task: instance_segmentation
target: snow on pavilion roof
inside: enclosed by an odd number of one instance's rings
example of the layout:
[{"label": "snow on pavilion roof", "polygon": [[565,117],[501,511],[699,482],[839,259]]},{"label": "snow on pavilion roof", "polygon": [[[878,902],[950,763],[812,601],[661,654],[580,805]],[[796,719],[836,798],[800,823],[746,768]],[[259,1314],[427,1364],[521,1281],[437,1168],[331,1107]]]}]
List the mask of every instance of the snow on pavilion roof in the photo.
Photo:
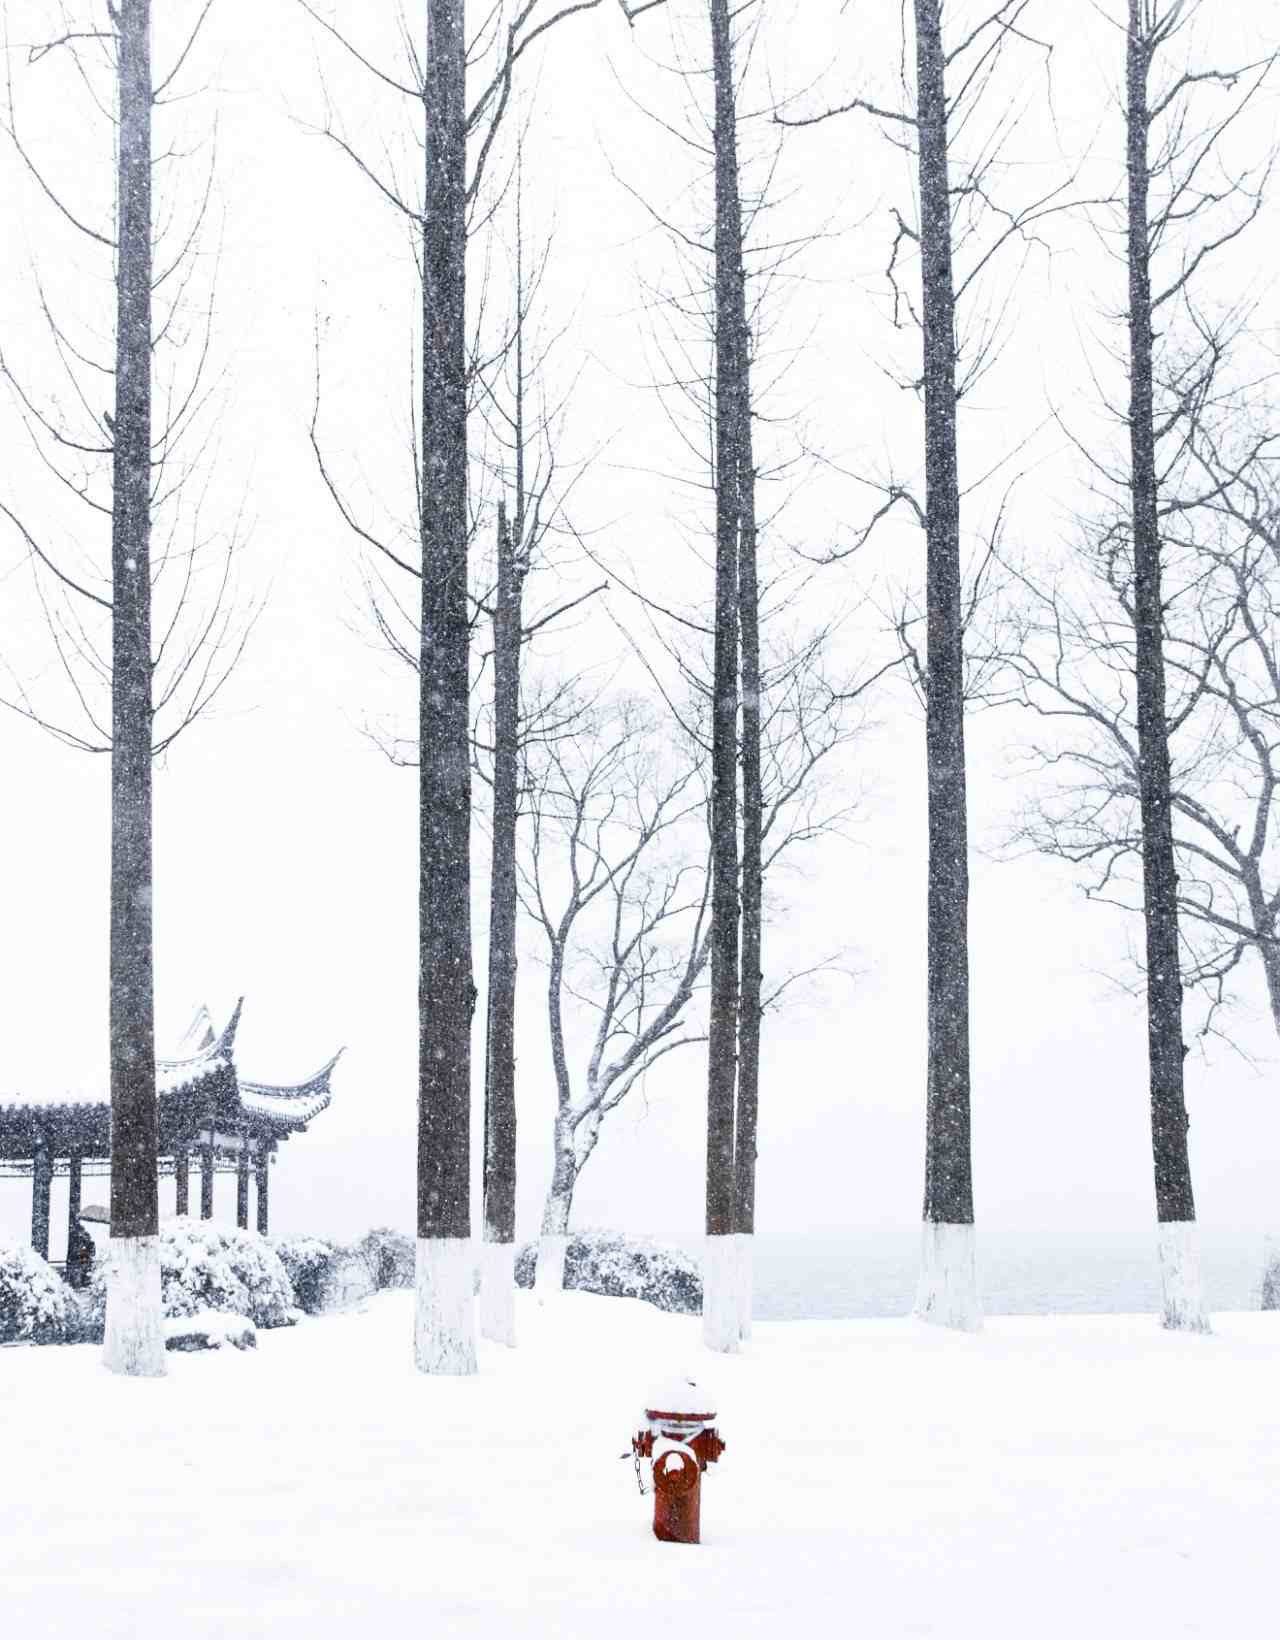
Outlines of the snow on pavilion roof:
[{"label": "snow on pavilion roof", "polygon": [[[211,1111],[220,1130],[247,1128],[260,1139],[276,1140],[301,1131],[332,1102],[330,1077],[341,1051],[315,1074],[299,1084],[279,1086],[242,1080],[235,1064],[234,1045],[244,999],[240,1000],[222,1034],[215,1034],[207,1009],[201,1009],[179,1046],[192,1051],[175,1058],[156,1058],[156,1081],[161,1150],[184,1137],[189,1128],[207,1124]],[[0,1092],[0,1157],[30,1157],[38,1129],[58,1155],[74,1146],[89,1154],[109,1145],[110,1094],[106,1091],[61,1094]]]}]

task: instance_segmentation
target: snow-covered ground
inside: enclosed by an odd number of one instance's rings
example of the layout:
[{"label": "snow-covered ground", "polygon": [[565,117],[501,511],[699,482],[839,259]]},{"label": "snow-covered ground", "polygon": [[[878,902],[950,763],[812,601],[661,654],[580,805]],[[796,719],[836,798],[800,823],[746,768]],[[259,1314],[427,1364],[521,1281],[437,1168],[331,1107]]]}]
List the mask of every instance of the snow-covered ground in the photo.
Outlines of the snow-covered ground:
[{"label": "snow-covered ground", "polygon": [[[761,1324],[742,1358],[711,1357],[701,1347],[699,1318],[661,1314],[643,1303],[571,1293],[547,1307],[518,1294],[519,1350],[481,1344],[479,1377],[429,1380],[413,1370],[412,1294],[388,1291],[355,1310],[260,1335],[258,1351],[169,1356],[165,1381],[126,1381],[107,1374],[94,1347],[0,1349],[0,1632],[17,1640],[203,1640],[208,1637],[518,1640],[650,1640],[651,1635],[945,1637],[949,1640],[1137,1640],[1150,1635],[1270,1636],[1276,1632],[1280,1491],[1280,1313],[1216,1315],[1212,1337],[1173,1337],[1148,1317],[994,1318],[978,1336],[948,1334],[908,1320]],[[686,1370],[715,1389],[727,1452],[705,1481],[701,1548],[657,1544],[625,1451],[649,1383]]]}]

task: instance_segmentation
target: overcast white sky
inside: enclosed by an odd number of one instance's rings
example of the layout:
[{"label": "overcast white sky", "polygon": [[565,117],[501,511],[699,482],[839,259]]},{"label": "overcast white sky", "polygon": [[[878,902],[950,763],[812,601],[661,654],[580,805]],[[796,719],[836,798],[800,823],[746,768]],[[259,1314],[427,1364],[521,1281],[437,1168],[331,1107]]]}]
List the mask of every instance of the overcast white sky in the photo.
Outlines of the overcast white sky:
[{"label": "overcast white sky", "polygon": [[[331,1110],[283,1152],[273,1180],[274,1225],[354,1235],[375,1221],[412,1226],[415,1059],[416,778],[389,765],[363,728],[412,710],[413,683],[378,653],[362,617],[358,556],[321,486],[308,447],[316,315],[323,320],[328,447],[355,494],[386,519],[411,510],[404,453],[414,270],[402,224],[307,123],[321,116],[320,70],[345,128],[376,159],[414,140],[394,99],[369,89],[289,0],[263,0],[250,23],[230,1],[217,5],[190,82],[206,90],[170,115],[174,135],[201,134],[216,108],[221,259],[218,271],[219,455],[209,512],[225,520],[243,496],[253,525],[240,570],[245,596],[267,599],[246,658],[212,715],[180,741],[157,772],[157,990],[162,1037],[175,1038],[199,1000],[221,1017],[244,992],[241,1067],[268,1080],[303,1076],[346,1043]],[[906,1227],[918,1221],[922,1181],[924,1057],[924,770],[922,721],[905,685],[888,683],[871,704],[872,725],[833,776],[865,794],[849,838],[824,841],[783,889],[788,913],[777,936],[795,961],[845,947],[857,977],[828,979],[767,1025],[761,1107],[760,1228]],[[1144,1225],[1152,1210],[1142,1005],[1117,985],[1133,931],[1118,913],[1087,905],[1060,867],[998,857],[1020,797],[1017,717],[987,713],[971,723],[974,1162],[979,1226],[1095,1229]],[[558,358],[578,383],[565,434],[576,455],[604,446],[574,496],[574,522],[654,586],[702,596],[710,584],[688,544],[708,522],[699,496],[666,478],[681,457],[649,382],[655,365],[644,293],[671,273],[671,252],[627,187],[697,222],[699,168],[637,109],[678,110],[671,43],[659,13],[631,38],[610,5],[566,27],[531,64],[530,215],[557,224],[545,322],[569,327]],[[780,176],[784,231],[825,230],[783,285],[771,359],[795,359],[769,407],[844,470],[919,469],[915,408],[879,367],[912,356],[887,323],[883,272],[903,162],[870,125],[844,122],[790,138]],[[107,767],[0,713],[6,796],[0,852],[0,1086],[76,1087],[103,1077],[106,1007]],[[976,475],[1061,407],[1081,425],[1097,415],[1085,359],[1104,330],[1093,309],[1123,300],[1119,273],[1084,231],[1065,224],[1020,274],[1002,361],[967,412],[964,470]],[[1280,1153],[1274,1038],[1252,966],[1232,1026],[1251,1063],[1218,1044],[1188,1060],[1193,1168],[1202,1220],[1223,1229],[1271,1227]],[[613,1118],[577,1192],[576,1221],[675,1230],[702,1223],[702,1067],[693,1049]],[[1055,37],[1052,111],[1039,57],[1017,73],[1030,112],[1011,154],[1035,178],[1091,150],[1114,181],[1119,36],[1087,8],[1041,5],[1038,26]],[[772,4],[751,96],[815,85],[808,105],[895,92],[897,5]],[[111,269],[55,219],[8,150],[0,150],[0,347],[15,362],[46,358],[33,318],[33,263],[55,296],[102,332]],[[32,143],[88,210],[110,195],[109,153],[91,146],[82,88],[54,63],[30,69],[16,53],[15,89]],[[521,1233],[532,1232],[549,1168],[551,1081],[532,931],[525,940],[520,1029]],[[921,540],[905,530],[822,580],[813,605],[850,607],[846,660],[889,653],[879,610],[920,568]],[[1053,556],[1068,538],[1078,479],[1061,437],[1048,430],[1025,455],[1015,521],[1024,549]],[[0,530],[0,654],[29,681],[54,680],[20,540]],[[0,407],[3,497],[87,552],[102,544],[50,489],[13,408]],[[850,534],[868,493],[829,468],[799,486],[777,535],[815,548]],[[564,640],[565,663],[615,659],[621,643],[602,610]],[[1274,36],[1280,6],[1215,6],[1214,34]],[[1223,280],[1252,281],[1277,226],[1271,209]],[[0,1180],[0,1232],[22,1232],[29,1209],[26,1185]],[[329,11],[389,61],[389,41],[353,0]],[[45,5],[10,0],[10,40],[35,39]],[[700,0],[673,0],[683,39],[700,46]],[[177,35],[160,21],[158,51]]]}]

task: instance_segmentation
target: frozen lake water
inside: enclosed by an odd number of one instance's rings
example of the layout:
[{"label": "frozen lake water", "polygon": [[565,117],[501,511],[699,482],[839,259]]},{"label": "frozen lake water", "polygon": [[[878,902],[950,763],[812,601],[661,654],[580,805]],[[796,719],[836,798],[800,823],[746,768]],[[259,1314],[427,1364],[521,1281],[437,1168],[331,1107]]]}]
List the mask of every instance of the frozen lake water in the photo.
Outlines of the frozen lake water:
[{"label": "frozen lake water", "polygon": [[[987,1231],[978,1228],[979,1281],[987,1313],[1014,1315],[1136,1313],[1155,1311],[1159,1301],[1154,1231],[1072,1233]],[[867,1231],[846,1234],[762,1233],[757,1237],[755,1314],[762,1320],[889,1318],[908,1312],[913,1301],[919,1240],[917,1231]],[[1202,1231],[1202,1268],[1210,1310],[1244,1310],[1258,1307],[1265,1239],[1260,1233]],[[693,1254],[698,1250],[697,1238],[672,1237]]]}]

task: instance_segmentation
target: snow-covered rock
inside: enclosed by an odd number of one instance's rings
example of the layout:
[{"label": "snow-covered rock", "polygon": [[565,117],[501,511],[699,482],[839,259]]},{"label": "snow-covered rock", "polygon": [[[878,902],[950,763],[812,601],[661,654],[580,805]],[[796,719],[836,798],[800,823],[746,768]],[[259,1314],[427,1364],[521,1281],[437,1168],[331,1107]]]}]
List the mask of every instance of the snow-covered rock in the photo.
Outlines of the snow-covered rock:
[{"label": "snow-covered rock", "polygon": [[23,1341],[41,1344],[62,1343],[73,1331],[73,1306],[69,1301],[69,1290],[49,1264],[29,1247],[0,1243],[0,1343]]},{"label": "snow-covered rock", "polygon": [[[570,1233],[564,1259],[564,1287],[608,1296],[640,1298],[662,1310],[691,1314],[699,1313],[702,1306],[702,1283],[697,1263],[681,1249],[649,1239],[600,1230],[581,1230]],[[516,1258],[515,1276],[518,1287],[533,1287],[539,1251],[536,1242],[524,1245]]]},{"label": "snow-covered rock", "polygon": [[164,1324],[165,1345],[168,1350],[190,1351],[219,1349],[227,1345],[243,1350],[256,1347],[257,1338],[255,1326],[246,1316],[224,1311],[202,1310],[189,1315],[169,1317]]}]

